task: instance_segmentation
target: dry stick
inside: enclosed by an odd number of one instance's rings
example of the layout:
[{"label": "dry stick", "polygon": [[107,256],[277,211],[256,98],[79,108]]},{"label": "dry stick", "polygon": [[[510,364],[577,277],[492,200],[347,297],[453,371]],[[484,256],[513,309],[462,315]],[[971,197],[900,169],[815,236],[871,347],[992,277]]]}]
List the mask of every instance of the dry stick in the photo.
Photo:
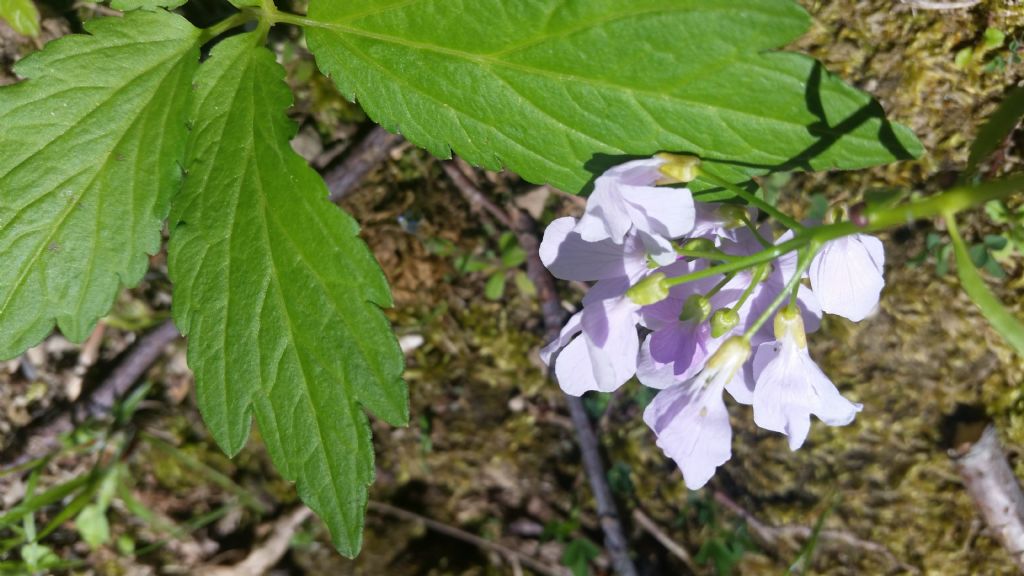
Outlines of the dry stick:
[{"label": "dry stick", "polygon": [[633,509],[633,519],[638,525],[650,534],[670,552],[678,558],[695,574],[700,573],[700,570],[692,557],[686,549],[676,542],[657,525],[654,521],[638,508]]},{"label": "dry stick", "polygon": [[37,420],[22,430],[20,435],[27,440],[0,452],[0,473],[28,462],[35,455],[47,454],[59,447],[61,435],[72,431],[79,422],[92,418],[100,418],[109,414],[117,400],[125,395],[131,387],[164,352],[165,348],[180,337],[172,321],[168,321],[146,334],[131,348],[121,356],[115,369],[102,383],[71,406],[54,417]]},{"label": "dry stick", "polygon": [[976,443],[954,453],[956,466],[968,491],[995,537],[1009,553],[1020,570],[1024,573],[1024,495],[1001,447],[995,428],[989,424]]},{"label": "dry stick", "polygon": [[496,205],[473,184],[454,161],[442,162],[442,168],[455,185],[464,198],[469,204],[472,212],[483,215],[492,217],[506,228],[513,229],[512,223],[507,213]]},{"label": "dry stick", "polygon": [[[807,526],[793,525],[774,526],[762,522],[724,493],[714,490],[713,497],[716,502],[731,513],[744,521],[752,536],[765,550],[778,550],[784,547],[795,547],[800,542],[808,540],[813,535],[813,529]],[[862,539],[844,531],[824,529],[819,532],[819,540],[824,543],[828,543],[865,553],[876,554],[885,558],[887,562],[909,573],[919,573],[918,569],[902,562],[883,545]]]},{"label": "dry stick", "polygon": [[[526,254],[527,274],[536,287],[541,307],[547,340],[551,340],[557,336],[565,319],[565,313],[560,306],[553,278],[540,260],[538,234],[534,220],[527,212],[510,205],[507,211],[503,211],[476,187],[454,162],[445,162],[442,167],[474,211],[487,213],[514,232],[520,246]],[[594,495],[607,550],[617,574],[621,576],[636,576],[637,571],[629,555],[628,545],[614,498],[608,485],[598,442],[588,415],[580,398],[565,395],[583,459],[584,468]]]},{"label": "dry stick", "polygon": [[231,566],[218,566],[198,570],[199,576],[249,576],[262,575],[267,573],[278,564],[282,557],[288,552],[292,538],[302,523],[312,516],[312,512],[307,506],[298,506],[289,513],[279,518],[273,523],[271,532],[264,542],[252,551],[240,562]]},{"label": "dry stick", "polygon": [[980,3],[982,0],[969,0],[946,2],[940,2],[924,0],[902,0],[902,2],[909,5],[914,8],[929,10],[954,10],[970,8]]},{"label": "dry stick", "polygon": [[420,515],[413,512],[375,501],[371,501],[367,504],[369,510],[404,520],[420,522],[430,529],[454,538],[474,545],[480,548],[497,553],[505,557],[513,566],[518,563],[538,573],[551,576],[566,576],[571,573],[566,569],[548,565],[508,547],[485,539],[460,529]]},{"label": "dry stick", "polygon": [[387,131],[379,125],[375,125],[366,136],[349,150],[340,164],[326,170],[322,174],[330,192],[329,199],[336,204],[349,194],[361,183],[368,173],[381,163],[387,156],[390,151],[402,141],[402,137]]},{"label": "dry stick", "polygon": [[[636,576],[637,572],[629,553],[628,545],[616,505],[607,481],[598,441],[581,399],[573,396],[565,395],[583,459],[584,467],[594,495],[602,529],[605,537],[605,545],[617,574],[621,576]],[[513,230],[521,247],[527,254],[527,274],[536,286],[546,329],[546,339],[551,340],[557,337],[566,315],[560,305],[553,278],[540,260],[538,234],[534,219],[523,210],[510,205],[509,214]]]}]

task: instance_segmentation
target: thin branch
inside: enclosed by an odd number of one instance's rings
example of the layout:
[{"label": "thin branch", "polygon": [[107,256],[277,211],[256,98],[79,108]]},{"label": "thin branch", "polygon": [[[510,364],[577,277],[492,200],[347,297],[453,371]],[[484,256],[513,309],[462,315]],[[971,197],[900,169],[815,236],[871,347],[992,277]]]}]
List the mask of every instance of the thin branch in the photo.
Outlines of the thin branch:
[{"label": "thin branch", "polygon": [[[606,473],[598,442],[588,415],[580,398],[565,395],[581,452],[584,466],[595,500],[600,522],[605,538],[605,546],[618,576],[636,576],[637,572],[630,556],[627,542],[616,504],[607,481]],[[527,255],[527,274],[537,288],[548,341],[557,337],[565,318],[565,313],[559,303],[553,277],[540,260],[538,234],[536,223],[528,213],[515,207],[509,207],[509,220],[520,245]]]},{"label": "thin branch", "polygon": [[996,429],[989,424],[976,442],[954,453],[956,465],[967,490],[994,536],[1008,552],[1019,569],[1024,573],[1024,495],[1018,480],[1009,465],[1005,454],[1000,444]]},{"label": "thin branch", "polygon": [[913,8],[928,10],[957,10],[970,8],[979,4],[982,0],[968,0],[945,2],[940,2],[924,0],[900,0],[904,3],[909,5]]},{"label": "thin branch", "polygon": [[38,419],[20,431],[19,436],[27,440],[15,444],[0,452],[0,472],[14,468],[30,460],[33,456],[50,453],[60,445],[60,436],[73,430],[77,423],[91,418],[96,419],[109,415],[118,399],[124,396],[135,382],[162,356],[166,347],[180,337],[172,321],[168,321],[141,337],[137,343],[119,358],[115,369],[101,384],[66,409],[49,418]]},{"label": "thin branch", "polygon": [[[813,533],[813,528],[800,525],[788,525],[776,526],[763,522],[722,492],[716,491],[712,494],[715,502],[734,515],[743,520],[754,540],[766,550],[779,550],[796,547],[810,539]],[[886,561],[906,572],[918,574],[918,569],[901,561],[885,546],[871,541],[865,540],[845,531],[825,529],[820,532],[818,537],[820,542],[868,554],[872,554],[884,557]]]},{"label": "thin branch", "polygon": [[654,521],[638,508],[635,508],[632,515],[634,520],[639,526],[650,534],[670,552],[684,563],[693,573],[698,574],[700,570],[693,558],[685,548],[676,542],[657,525]]},{"label": "thin branch", "polygon": [[421,522],[429,529],[476,546],[482,549],[499,554],[508,560],[513,567],[518,563],[538,573],[550,576],[566,576],[570,574],[567,569],[548,565],[520,552],[503,545],[485,539],[455,527],[421,515],[382,502],[370,501],[368,505],[368,509],[375,512],[407,521]]},{"label": "thin branch", "polygon": [[299,506],[276,520],[272,525],[271,532],[264,542],[254,549],[240,562],[231,566],[222,566],[210,567],[197,571],[202,576],[252,576],[266,574],[279,563],[281,559],[289,550],[291,541],[299,527],[313,515],[312,511],[307,506]]},{"label": "thin branch", "polygon": [[402,137],[388,131],[376,124],[366,135],[348,151],[341,163],[324,171],[323,176],[330,192],[330,200],[335,203],[339,202],[356,188],[370,172],[387,158],[389,152],[396,146],[402,142]]},{"label": "thin branch", "polygon": [[463,197],[469,204],[472,212],[491,217],[506,228],[512,229],[513,225],[507,213],[496,205],[473,184],[454,161],[446,161],[441,164],[444,171]]}]

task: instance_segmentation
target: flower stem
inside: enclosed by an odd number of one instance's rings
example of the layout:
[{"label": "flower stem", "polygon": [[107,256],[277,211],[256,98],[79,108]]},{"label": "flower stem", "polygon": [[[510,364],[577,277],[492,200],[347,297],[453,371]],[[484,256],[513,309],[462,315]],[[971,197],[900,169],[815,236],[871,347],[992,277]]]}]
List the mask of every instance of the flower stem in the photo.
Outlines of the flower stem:
[{"label": "flower stem", "polygon": [[718,275],[747,269],[812,244],[820,245],[828,241],[854,234],[874,232],[911,223],[916,220],[957,213],[981,205],[992,200],[1005,198],[1024,189],[1024,174],[972,186],[957,187],[924,199],[893,207],[869,209],[865,212],[867,223],[863,227],[848,221],[802,230],[791,240],[750,255],[736,258],[732,261],[666,280],[669,286],[673,286]]},{"label": "flower stem", "polygon": [[756,321],[748,329],[744,334],[743,338],[749,341],[753,336],[774,313],[779,306],[793,293],[797,290],[804,274],[809,266],[818,248],[814,245],[801,251],[796,271],[786,286],[775,298]]},{"label": "flower stem", "polygon": [[701,177],[704,179],[731,192],[769,215],[796,233],[805,229],[805,227],[794,219],[777,208],[770,203],[743,188],[702,170]]}]

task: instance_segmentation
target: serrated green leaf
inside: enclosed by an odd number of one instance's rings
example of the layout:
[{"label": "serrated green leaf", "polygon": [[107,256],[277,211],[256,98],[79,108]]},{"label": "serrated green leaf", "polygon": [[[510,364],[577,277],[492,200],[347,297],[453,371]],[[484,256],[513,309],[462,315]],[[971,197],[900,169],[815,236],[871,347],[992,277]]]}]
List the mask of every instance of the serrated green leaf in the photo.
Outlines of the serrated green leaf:
[{"label": "serrated green leaf", "polygon": [[189,0],[112,0],[111,7],[117,10],[126,11],[141,10],[154,10],[162,8],[171,9],[177,8],[185,4]]},{"label": "serrated green leaf", "polygon": [[964,290],[993,327],[1020,355],[1024,356],[1024,323],[1009,312],[988,287],[974,265],[969,251],[956,225],[955,219],[951,215],[946,220],[956,258],[957,272]]},{"label": "serrated green leaf", "polygon": [[1024,87],[1018,87],[1007,94],[996,110],[981,128],[971,148],[965,173],[969,177],[977,171],[978,165],[991,155],[997,149],[1016,127],[1020,120],[1024,115]]},{"label": "serrated green leaf", "polygon": [[198,62],[198,31],[182,18],[165,12],[139,13],[91,21],[85,27],[92,35],[68,36],[49,44],[44,50],[21,61],[15,71],[29,80],[0,90],[0,262],[0,358],[11,358],[43,339],[56,322],[69,339],[81,342],[90,332],[97,318],[106,313],[121,285],[137,283],[148,267],[148,256],[160,248],[162,222],[167,213],[170,194],[180,186],[180,166],[186,137],[185,118],[192,74]]},{"label": "serrated green leaf", "polygon": [[662,150],[697,154],[707,162],[739,165],[748,174],[787,169],[857,168],[914,156],[922,149],[908,128],[886,122],[881,107],[866,95],[841,82],[804,55],[771,51],[797,39],[808,27],[809,17],[795,2],[783,0],[537,0],[530,2],[479,0],[471,2],[372,0],[349,2],[311,0],[307,26],[308,43],[321,69],[332,76],[346,96],[359,101],[370,117],[436,155],[447,158],[451,148],[467,160],[492,170],[507,166],[531,182],[547,182],[571,192],[579,191],[599,168],[621,161],[623,155],[647,155]]},{"label": "serrated green leaf", "polygon": [[0,19],[5,20],[11,27],[16,32],[22,35],[32,37],[37,37],[40,32],[40,15],[33,1],[31,0],[0,0]]},{"label": "serrated green leaf", "polygon": [[172,206],[168,269],[174,282],[174,317],[181,331],[189,337],[189,363],[195,374],[199,406],[213,436],[229,455],[243,448],[254,413],[270,455],[284,477],[297,482],[299,495],[327,523],[338,551],[350,557],[359,551],[368,487],[374,475],[370,427],[362,406],[393,425],[406,425],[408,413],[402,353],[379,306],[392,305],[387,282],[371,253],[359,237],[356,221],[329,202],[327,189],[321,178],[288,145],[297,128],[284,113],[292,101],[283,70],[255,33],[232,37],[218,44],[197,75],[185,186]]}]

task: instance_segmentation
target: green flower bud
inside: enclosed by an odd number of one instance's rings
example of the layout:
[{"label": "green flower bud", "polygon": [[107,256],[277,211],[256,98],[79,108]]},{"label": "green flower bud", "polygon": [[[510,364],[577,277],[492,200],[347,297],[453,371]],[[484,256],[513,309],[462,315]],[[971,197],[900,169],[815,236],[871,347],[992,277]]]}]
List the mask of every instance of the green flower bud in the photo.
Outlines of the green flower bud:
[{"label": "green flower bud", "polygon": [[714,252],[719,250],[711,240],[704,238],[698,238],[689,241],[681,247],[685,251]]},{"label": "green flower bud", "polygon": [[666,177],[658,182],[658,184],[686,183],[690,182],[698,177],[700,172],[699,167],[701,162],[699,158],[694,156],[663,153],[656,156],[667,162],[658,169]]},{"label": "green flower bud", "polygon": [[690,321],[701,322],[708,317],[711,312],[711,304],[709,299],[701,295],[692,295],[685,302],[679,317],[680,321]]},{"label": "green flower bud", "polygon": [[744,218],[748,217],[747,211],[744,206],[733,204],[722,204],[718,209],[719,214],[725,221],[725,227],[729,229],[737,228],[744,225]]},{"label": "green flower bud", "polygon": [[720,337],[728,332],[737,326],[740,319],[737,312],[729,308],[724,308],[716,311],[711,317],[711,335],[716,338]]},{"label": "green flower bud", "polygon": [[642,306],[653,304],[664,300],[669,294],[670,286],[664,273],[659,272],[651,275],[636,284],[627,290],[626,295],[635,303]]},{"label": "green flower bud", "polygon": [[773,325],[775,337],[777,341],[783,341],[784,339],[791,338],[797,343],[800,348],[807,348],[805,327],[799,310],[793,307],[786,307],[778,312],[774,318]]}]

